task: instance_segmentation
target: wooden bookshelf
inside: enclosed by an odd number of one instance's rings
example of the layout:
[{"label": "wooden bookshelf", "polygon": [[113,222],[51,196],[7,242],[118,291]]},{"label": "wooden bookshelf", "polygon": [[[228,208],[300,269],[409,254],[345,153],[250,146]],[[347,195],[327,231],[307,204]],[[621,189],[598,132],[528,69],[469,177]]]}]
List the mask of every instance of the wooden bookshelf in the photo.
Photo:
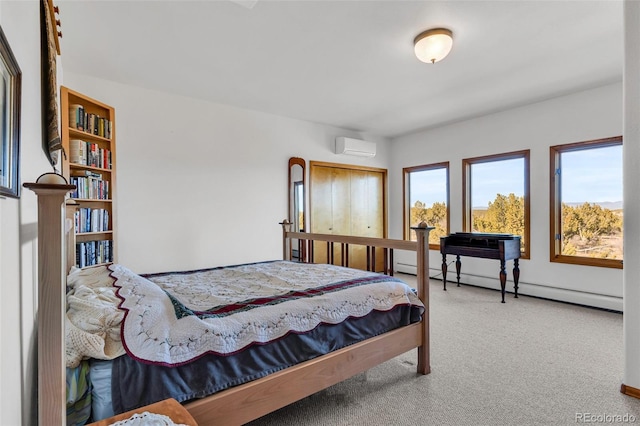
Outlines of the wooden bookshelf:
[{"label": "wooden bookshelf", "polygon": [[62,173],[70,183],[78,187],[67,201],[67,218],[71,220],[71,237],[68,244],[67,270],[75,265],[80,267],[113,262],[116,258],[115,196],[116,192],[116,157],[115,108],[90,97],[62,86],[61,91],[61,134],[63,150],[62,161]]}]

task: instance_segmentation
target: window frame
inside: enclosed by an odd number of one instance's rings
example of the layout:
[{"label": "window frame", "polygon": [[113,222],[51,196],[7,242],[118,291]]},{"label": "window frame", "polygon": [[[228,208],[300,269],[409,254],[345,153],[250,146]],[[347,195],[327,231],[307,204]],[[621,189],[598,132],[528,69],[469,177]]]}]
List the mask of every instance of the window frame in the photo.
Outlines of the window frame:
[{"label": "window frame", "polygon": [[[411,206],[407,205],[410,201],[410,186],[409,175],[412,173],[432,170],[445,169],[446,181],[446,234],[450,234],[450,164],[448,160],[444,162],[434,163],[403,168],[403,239],[408,240],[410,239],[410,212]],[[440,245],[429,243],[429,250],[440,250]]]},{"label": "window frame", "polygon": [[549,221],[550,227],[549,239],[550,247],[550,262],[578,265],[623,269],[623,259],[607,259],[593,258],[581,256],[569,256],[561,254],[562,214],[561,181],[561,175],[557,170],[561,170],[560,157],[562,153],[621,145],[623,144],[623,140],[622,136],[616,136],[607,138],[550,146],[550,165],[549,169],[550,191],[550,217]]},{"label": "window frame", "polygon": [[530,149],[516,151],[462,159],[463,182],[462,180],[463,207],[462,224],[464,232],[472,232],[471,177],[471,166],[477,164],[522,158],[524,162],[524,233],[523,237],[524,241],[523,249],[521,253],[520,259],[530,259],[530,249],[531,245],[530,236]]}]

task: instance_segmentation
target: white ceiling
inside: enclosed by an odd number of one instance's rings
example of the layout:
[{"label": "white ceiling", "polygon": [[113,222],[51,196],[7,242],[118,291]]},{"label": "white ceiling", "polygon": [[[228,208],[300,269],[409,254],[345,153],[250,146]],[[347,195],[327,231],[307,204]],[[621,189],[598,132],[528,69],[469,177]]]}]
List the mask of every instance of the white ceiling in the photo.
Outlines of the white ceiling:
[{"label": "white ceiling", "polygon": [[[350,129],[366,135],[395,136],[622,80],[623,54],[622,1],[529,1],[513,0],[491,1],[314,1],[296,0],[284,1],[252,0],[166,1],[82,1],[58,0],[62,25],[62,62],[65,71],[221,103]],[[454,47],[449,57],[434,65],[418,62],[413,53],[413,39],[419,32],[434,27],[447,27],[454,32]]]}]

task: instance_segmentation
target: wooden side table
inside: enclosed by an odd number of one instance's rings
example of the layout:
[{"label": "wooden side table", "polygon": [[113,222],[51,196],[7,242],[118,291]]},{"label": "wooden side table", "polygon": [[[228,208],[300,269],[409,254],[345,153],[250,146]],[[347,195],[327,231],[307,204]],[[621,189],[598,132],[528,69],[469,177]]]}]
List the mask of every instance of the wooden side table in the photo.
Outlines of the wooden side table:
[{"label": "wooden side table", "polygon": [[184,406],[183,406],[174,399],[170,398],[159,402],[142,407],[105,419],[91,423],[86,426],[108,426],[118,421],[125,420],[137,413],[149,412],[150,413],[166,415],[175,423],[180,424],[185,424],[191,426],[198,426],[196,422]]}]

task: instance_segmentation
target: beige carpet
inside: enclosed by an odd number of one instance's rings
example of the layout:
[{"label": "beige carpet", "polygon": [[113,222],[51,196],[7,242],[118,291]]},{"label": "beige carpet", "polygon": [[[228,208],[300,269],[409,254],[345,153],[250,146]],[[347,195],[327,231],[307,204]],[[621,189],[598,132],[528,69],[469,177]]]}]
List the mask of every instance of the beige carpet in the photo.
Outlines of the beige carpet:
[{"label": "beige carpet", "polygon": [[[431,281],[432,374],[424,376],[415,374],[415,352],[407,353],[348,380],[255,421],[251,425],[566,425],[580,423],[596,423],[615,424],[617,420],[633,420],[640,424],[640,400],[619,393],[623,370],[622,314],[614,313],[522,296],[517,299],[508,294],[507,304],[501,304],[499,292],[467,286],[448,285],[448,291],[442,291],[442,281]],[[410,284],[415,284],[415,276],[401,275]]]}]

